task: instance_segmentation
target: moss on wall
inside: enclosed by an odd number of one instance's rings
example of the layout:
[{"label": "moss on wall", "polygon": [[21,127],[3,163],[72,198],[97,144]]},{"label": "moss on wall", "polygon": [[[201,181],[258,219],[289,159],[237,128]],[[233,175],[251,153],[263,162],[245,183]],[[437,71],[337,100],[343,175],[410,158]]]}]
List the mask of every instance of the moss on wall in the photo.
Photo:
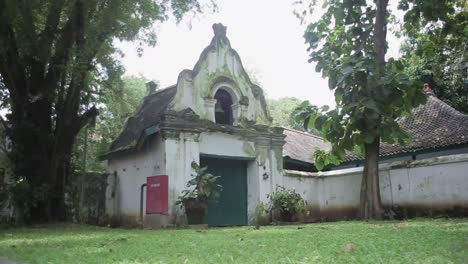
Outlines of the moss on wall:
[{"label": "moss on wall", "polygon": [[246,142],[244,142],[243,145],[243,149],[244,153],[251,157],[256,157],[257,154],[256,153],[254,148],[250,143]]}]

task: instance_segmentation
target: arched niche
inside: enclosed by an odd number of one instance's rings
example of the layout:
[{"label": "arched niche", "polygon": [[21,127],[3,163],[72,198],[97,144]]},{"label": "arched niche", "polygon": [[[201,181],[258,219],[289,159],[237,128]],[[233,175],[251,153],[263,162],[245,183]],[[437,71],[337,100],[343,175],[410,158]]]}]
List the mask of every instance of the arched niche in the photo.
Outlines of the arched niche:
[{"label": "arched niche", "polygon": [[215,86],[212,91],[211,98],[213,98],[214,103],[214,107],[207,111],[213,111],[213,122],[220,124],[227,125],[238,125],[240,118],[241,113],[239,105],[239,101],[241,96],[236,89],[232,86],[226,83],[220,83]]}]

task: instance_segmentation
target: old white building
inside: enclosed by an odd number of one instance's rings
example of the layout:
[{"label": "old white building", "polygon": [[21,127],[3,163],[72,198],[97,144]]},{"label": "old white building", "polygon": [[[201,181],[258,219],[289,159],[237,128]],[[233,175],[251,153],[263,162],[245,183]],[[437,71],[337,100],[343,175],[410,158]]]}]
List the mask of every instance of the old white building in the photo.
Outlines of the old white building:
[{"label": "old white building", "polygon": [[[110,175],[107,196],[106,212],[111,216],[117,216],[130,224],[139,221],[141,208],[145,208],[145,199],[140,199],[141,188],[149,176],[168,176],[167,195],[160,203],[167,203],[167,209],[155,214],[146,214],[143,209],[144,225],[157,227],[171,225],[183,220],[183,213],[175,203],[193,172],[191,167],[192,161],[207,167],[214,174],[219,175],[223,190],[219,203],[209,205],[207,223],[216,226],[250,224],[260,202],[267,204],[277,184],[298,190],[307,202],[306,220],[312,221],[322,218],[350,218],[355,216],[358,207],[362,156],[350,155],[344,166],[333,171],[317,173],[313,164],[312,155],[316,147],[328,150],[329,144],[319,137],[293,130],[273,127],[262,89],[251,82],[236,51],[232,49],[224,25],[214,24],[214,38],[202,54],[192,70],[184,70],[180,73],[176,85],[152,92],[148,95],[135,115],[128,120],[126,126],[103,159],[107,160]],[[430,98],[425,106],[419,107],[415,114],[401,124],[417,139],[410,146],[383,145],[382,158],[390,162],[382,165],[381,180],[382,200],[386,206],[431,209],[468,211],[468,116],[459,113],[436,98]],[[458,127],[448,127],[454,122],[444,123],[443,120],[453,120],[458,123]]]},{"label": "old white building", "polygon": [[217,205],[210,205],[208,223],[212,225],[246,225],[260,201],[266,202],[276,185],[282,185],[282,148],[285,140],[281,128],[271,127],[271,122],[262,89],[251,82],[236,51],[232,49],[226,35],[226,28],[220,24],[213,25],[215,35],[210,44],[203,52],[192,70],[183,70],[179,75],[176,85],[155,92],[147,96],[137,114],[129,119],[124,130],[112,146],[111,151],[105,157],[108,161],[109,172],[116,174],[111,184],[108,206],[108,213],[122,216],[130,221],[140,217],[140,186],[145,183],[147,176],[168,175],[168,202],[169,206],[167,214],[159,214],[145,217],[156,225],[167,225],[177,221],[179,211],[175,203],[193,172],[190,163],[195,162],[203,166],[208,166],[213,174],[222,175],[223,194]]}]

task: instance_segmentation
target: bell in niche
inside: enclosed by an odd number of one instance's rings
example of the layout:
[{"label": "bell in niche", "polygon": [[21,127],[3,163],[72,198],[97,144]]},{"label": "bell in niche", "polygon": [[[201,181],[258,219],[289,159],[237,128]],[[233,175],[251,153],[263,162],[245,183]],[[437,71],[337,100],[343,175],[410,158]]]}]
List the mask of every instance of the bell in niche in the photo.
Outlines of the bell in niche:
[{"label": "bell in niche", "polygon": [[224,113],[224,111],[220,103],[218,101],[215,106],[215,113],[225,114]]}]

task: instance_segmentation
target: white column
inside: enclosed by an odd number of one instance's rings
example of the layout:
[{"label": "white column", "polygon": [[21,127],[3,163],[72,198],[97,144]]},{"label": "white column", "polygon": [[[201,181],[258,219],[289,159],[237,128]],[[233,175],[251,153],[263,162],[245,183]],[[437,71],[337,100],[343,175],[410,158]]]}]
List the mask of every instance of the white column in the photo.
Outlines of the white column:
[{"label": "white column", "polygon": [[218,100],[214,99],[205,98],[205,108],[207,112],[207,117],[209,121],[215,122],[215,105],[217,101]]},{"label": "white column", "polygon": [[231,106],[233,118],[233,125],[236,126],[239,124],[241,114],[240,111],[241,109],[240,104],[236,103],[234,104],[231,105]]}]

